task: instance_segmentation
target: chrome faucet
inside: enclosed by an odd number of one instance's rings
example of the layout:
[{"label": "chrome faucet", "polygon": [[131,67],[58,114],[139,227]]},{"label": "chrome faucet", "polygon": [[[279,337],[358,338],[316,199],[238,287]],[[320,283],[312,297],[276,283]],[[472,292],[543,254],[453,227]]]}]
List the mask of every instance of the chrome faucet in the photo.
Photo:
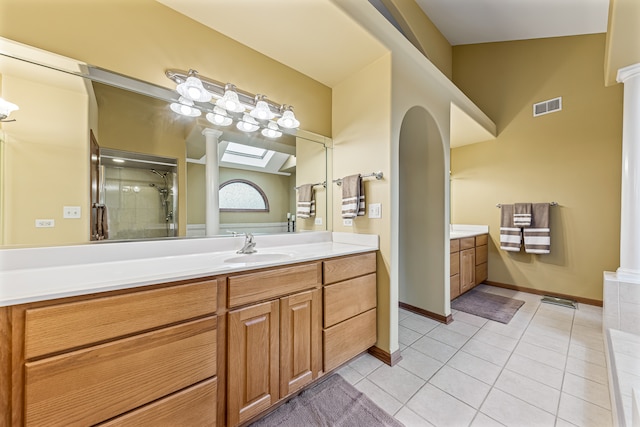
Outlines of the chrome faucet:
[{"label": "chrome faucet", "polygon": [[245,236],[245,241],[243,247],[239,250],[236,252],[239,254],[251,254],[257,252],[255,248],[256,242],[254,241],[254,237],[251,233],[247,233]]}]

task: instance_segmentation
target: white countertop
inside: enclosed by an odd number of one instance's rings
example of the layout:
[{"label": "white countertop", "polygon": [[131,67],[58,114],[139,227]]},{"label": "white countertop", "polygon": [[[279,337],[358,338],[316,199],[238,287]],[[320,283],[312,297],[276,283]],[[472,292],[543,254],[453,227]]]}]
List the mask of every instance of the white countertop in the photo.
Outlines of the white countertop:
[{"label": "white countertop", "polygon": [[489,230],[488,225],[476,225],[456,224],[452,224],[450,230],[450,239],[456,239],[475,236],[484,234],[488,234]]},{"label": "white countertop", "polygon": [[322,232],[303,232],[286,234],[255,236],[257,254],[286,254],[284,258],[273,261],[245,263],[224,261],[239,256],[235,252],[243,246],[244,236],[135,242],[106,243],[40,248],[0,249],[0,307],[36,301],[144,286],[157,283],[217,275],[371,251],[379,248],[377,235]]}]

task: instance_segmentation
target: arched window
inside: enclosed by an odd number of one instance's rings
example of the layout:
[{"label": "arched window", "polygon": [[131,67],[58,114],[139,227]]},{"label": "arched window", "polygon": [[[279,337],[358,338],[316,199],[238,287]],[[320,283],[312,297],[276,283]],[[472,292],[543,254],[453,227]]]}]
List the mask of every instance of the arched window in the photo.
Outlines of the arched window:
[{"label": "arched window", "polygon": [[247,180],[239,179],[234,179],[225,182],[220,185],[219,196],[219,205],[220,211],[263,212],[269,212],[269,207],[268,200],[263,190],[254,183]]}]

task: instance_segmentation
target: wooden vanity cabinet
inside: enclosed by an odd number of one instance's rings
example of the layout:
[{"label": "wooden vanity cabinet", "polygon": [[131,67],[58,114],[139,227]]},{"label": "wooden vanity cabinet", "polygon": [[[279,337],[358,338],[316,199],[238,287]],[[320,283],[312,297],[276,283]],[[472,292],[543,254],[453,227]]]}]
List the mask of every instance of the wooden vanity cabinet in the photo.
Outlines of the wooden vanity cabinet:
[{"label": "wooden vanity cabinet", "polygon": [[368,253],[361,255],[349,256],[323,262],[324,280],[323,295],[324,293],[323,366],[325,372],[332,370],[357,355],[373,346],[377,338],[377,325],[376,308],[377,304],[376,269],[376,253]]},{"label": "wooden vanity cabinet", "polygon": [[[320,344],[321,322],[321,263],[309,263],[228,277],[229,302],[231,306],[250,302],[248,306],[235,309],[228,313],[228,362],[227,425],[234,426],[243,423],[261,413],[277,402],[318,378],[322,357]],[[255,303],[266,297],[271,300]]]},{"label": "wooden vanity cabinet", "polygon": [[487,260],[488,254],[488,234],[482,234],[477,236],[450,240],[450,299],[452,300],[467,291],[486,280],[488,276],[488,264]]},{"label": "wooden vanity cabinet", "polygon": [[217,393],[217,279],[202,279],[194,281],[170,283],[139,290],[120,291],[20,305],[10,307],[13,369],[12,425],[38,426],[43,425],[93,425],[107,421],[112,426],[164,424],[169,420],[182,420],[187,413],[190,420],[199,425],[215,425]]},{"label": "wooden vanity cabinet", "polygon": [[455,298],[460,295],[460,252],[459,239],[451,239],[450,242],[450,298],[451,300]]},{"label": "wooden vanity cabinet", "polygon": [[479,284],[487,280],[488,276],[488,234],[475,236],[475,283]]}]

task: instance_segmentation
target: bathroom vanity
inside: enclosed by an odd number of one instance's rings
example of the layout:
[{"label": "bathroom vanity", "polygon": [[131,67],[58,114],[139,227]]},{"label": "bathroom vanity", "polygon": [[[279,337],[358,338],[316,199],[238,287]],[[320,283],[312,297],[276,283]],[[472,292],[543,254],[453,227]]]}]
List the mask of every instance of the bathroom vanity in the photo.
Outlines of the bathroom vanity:
[{"label": "bathroom vanity", "polygon": [[484,226],[455,226],[454,224],[450,234],[450,299],[452,300],[476,286],[484,281],[488,278],[488,227]]},{"label": "bathroom vanity", "polygon": [[[3,350],[0,360],[0,411],[3,425],[100,425],[111,426],[170,425],[237,425],[247,422],[375,344],[376,340],[376,266],[377,236],[344,235],[340,233],[314,233],[256,237],[259,258],[234,253],[242,243],[242,238],[222,238],[216,251],[202,253],[182,242],[182,252],[129,260],[125,254],[116,255],[118,249],[127,252],[138,248],[104,244],[100,255],[108,262],[92,263],[91,255],[73,264],[55,267],[43,265],[30,270],[3,270],[0,274],[4,286],[0,311],[0,338]],[[20,253],[0,253],[3,266],[9,258],[19,267]],[[87,275],[90,270],[106,266],[113,272],[108,276]],[[143,242],[147,251],[162,251],[155,242]],[[203,245],[203,238],[192,244]]]}]

